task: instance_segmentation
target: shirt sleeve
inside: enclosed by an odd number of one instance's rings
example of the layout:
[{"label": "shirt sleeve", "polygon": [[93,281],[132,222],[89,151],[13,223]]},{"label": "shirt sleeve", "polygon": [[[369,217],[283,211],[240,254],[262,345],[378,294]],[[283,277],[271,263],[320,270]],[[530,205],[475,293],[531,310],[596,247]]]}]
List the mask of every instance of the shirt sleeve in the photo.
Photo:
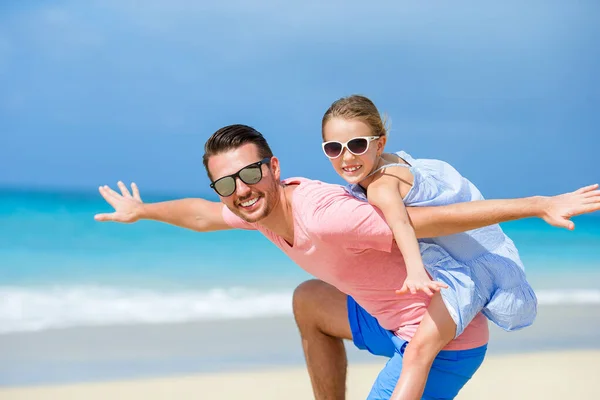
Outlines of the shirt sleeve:
[{"label": "shirt sleeve", "polygon": [[257,230],[255,224],[249,223],[245,221],[233,213],[225,204],[222,208],[222,215],[224,220],[226,224],[233,228],[249,230]]}]

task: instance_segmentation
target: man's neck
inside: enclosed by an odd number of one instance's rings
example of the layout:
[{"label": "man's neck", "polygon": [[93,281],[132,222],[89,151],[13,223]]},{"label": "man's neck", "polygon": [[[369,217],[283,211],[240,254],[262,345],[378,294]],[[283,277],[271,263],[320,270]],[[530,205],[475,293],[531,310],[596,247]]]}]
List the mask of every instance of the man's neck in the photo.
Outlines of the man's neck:
[{"label": "man's neck", "polygon": [[273,232],[287,241],[290,246],[293,246],[294,240],[294,223],[292,209],[292,195],[297,185],[284,185],[279,192],[279,198],[278,202],[268,216],[259,223],[261,225]]}]

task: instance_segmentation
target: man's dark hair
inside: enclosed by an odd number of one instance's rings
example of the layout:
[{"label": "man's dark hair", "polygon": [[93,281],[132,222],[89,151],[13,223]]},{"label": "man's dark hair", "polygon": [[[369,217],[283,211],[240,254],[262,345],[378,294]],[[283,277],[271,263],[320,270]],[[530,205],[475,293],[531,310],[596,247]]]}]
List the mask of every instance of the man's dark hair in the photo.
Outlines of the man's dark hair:
[{"label": "man's dark hair", "polygon": [[210,157],[227,151],[236,149],[246,144],[251,143],[255,144],[258,149],[260,159],[272,157],[273,154],[266,140],[260,132],[247,125],[236,124],[223,127],[214,133],[206,142],[204,148],[203,163],[209,177],[212,178],[208,169],[208,161]]}]

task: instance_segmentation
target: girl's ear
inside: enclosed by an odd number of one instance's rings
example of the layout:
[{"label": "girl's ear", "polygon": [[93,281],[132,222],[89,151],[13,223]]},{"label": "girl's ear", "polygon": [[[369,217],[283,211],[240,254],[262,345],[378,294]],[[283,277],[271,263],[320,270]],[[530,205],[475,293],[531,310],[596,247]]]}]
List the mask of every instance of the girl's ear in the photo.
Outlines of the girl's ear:
[{"label": "girl's ear", "polygon": [[385,146],[387,140],[387,136],[381,136],[377,141],[377,152],[378,156],[381,156],[383,154]]}]

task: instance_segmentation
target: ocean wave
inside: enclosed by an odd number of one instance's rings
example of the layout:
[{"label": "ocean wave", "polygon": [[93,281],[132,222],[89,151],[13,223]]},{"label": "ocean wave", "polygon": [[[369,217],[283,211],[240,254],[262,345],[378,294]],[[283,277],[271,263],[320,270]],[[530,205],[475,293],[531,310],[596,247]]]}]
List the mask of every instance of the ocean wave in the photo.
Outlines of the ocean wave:
[{"label": "ocean wave", "polygon": [[142,323],[171,323],[213,319],[239,319],[265,316],[292,315],[291,299],[292,290],[265,292],[241,288],[212,289],[207,291],[180,291],[174,292],[143,289],[131,289],[87,286],[42,288],[0,287],[0,333],[23,331],[35,331],[47,329],[81,326],[131,324]]},{"label": "ocean wave", "polygon": [[[39,288],[13,287],[0,287],[0,333],[31,331],[79,326],[87,326],[156,323],[171,323],[218,319],[238,319],[285,315],[292,315],[292,289],[266,292],[245,288],[216,288],[205,291],[161,291],[145,289],[130,289],[110,287],[82,286]],[[600,290],[568,290],[541,290],[537,292],[540,305],[565,305],[600,304]]]},{"label": "ocean wave", "polygon": [[575,289],[564,289],[560,290],[541,290],[537,292],[538,302],[541,305],[566,305],[589,304],[600,304],[600,290],[594,289],[579,290]]}]

